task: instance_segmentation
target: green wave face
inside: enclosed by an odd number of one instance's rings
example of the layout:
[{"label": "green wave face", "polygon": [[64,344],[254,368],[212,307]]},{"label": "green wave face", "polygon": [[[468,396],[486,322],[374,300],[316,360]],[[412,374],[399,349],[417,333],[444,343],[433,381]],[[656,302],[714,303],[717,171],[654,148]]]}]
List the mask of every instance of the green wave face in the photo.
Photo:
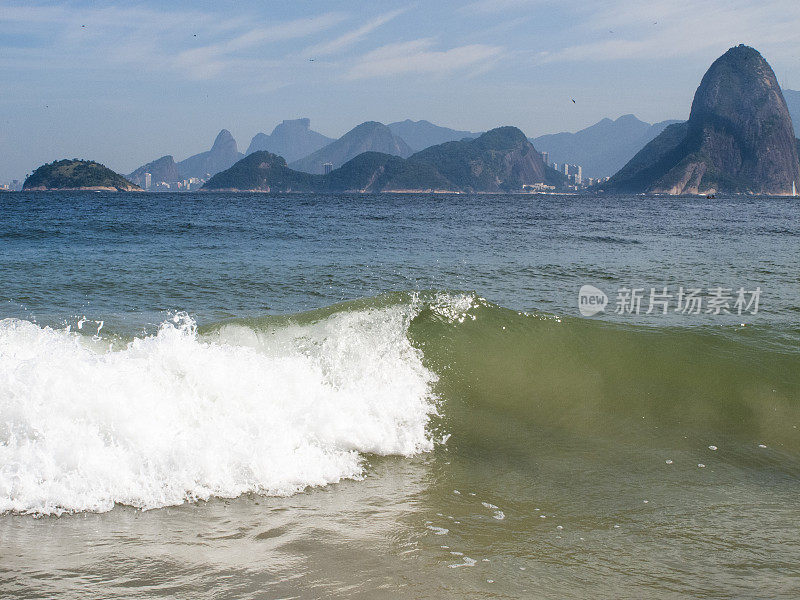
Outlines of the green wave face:
[{"label": "green wave face", "polygon": [[416,317],[410,329],[411,340],[424,352],[426,363],[441,376],[436,388],[447,403],[447,417],[452,419],[456,446],[465,426],[470,433],[468,446],[482,447],[494,441],[493,431],[513,446],[524,449],[531,441],[509,437],[513,431],[581,440],[601,439],[666,441],[691,434],[729,436],[744,443],[767,438],[784,449],[799,450],[796,425],[800,416],[800,355],[786,348],[769,348],[768,331],[750,333],[741,330],[634,327],[582,319],[520,313],[482,302],[469,311],[469,318],[452,323],[425,309]]},{"label": "green wave face", "polygon": [[539,445],[589,446],[607,443],[621,449],[648,451],[656,448],[686,450],[702,440],[728,439],[742,448],[734,457],[745,467],[751,457],[755,467],[763,466],[764,454],[747,450],[766,442],[773,451],[800,452],[800,354],[788,344],[776,344],[772,331],[733,327],[701,328],[629,326],[595,320],[515,311],[500,307],[469,293],[418,292],[392,294],[345,303],[297,315],[234,320],[200,329],[202,334],[213,337],[232,324],[271,336],[291,324],[301,326],[321,322],[335,314],[401,307],[408,317],[407,335],[413,346],[422,352],[424,365],[439,377],[433,389],[443,406],[436,430],[450,436],[447,449],[463,453],[489,453],[493,455],[532,456]]}]

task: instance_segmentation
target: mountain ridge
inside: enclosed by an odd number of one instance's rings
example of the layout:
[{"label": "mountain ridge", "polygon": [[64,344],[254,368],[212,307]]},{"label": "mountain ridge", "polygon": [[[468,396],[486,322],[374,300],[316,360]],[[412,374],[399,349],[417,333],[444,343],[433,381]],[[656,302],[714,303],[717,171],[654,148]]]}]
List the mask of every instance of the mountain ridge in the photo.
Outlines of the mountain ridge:
[{"label": "mountain ridge", "polygon": [[338,168],[351,159],[364,152],[371,151],[400,156],[404,158],[412,154],[411,148],[400,138],[393,134],[387,126],[381,123],[373,121],[367,121],[356,126],[341,137],[313,153],[299,160],[288,163],[292,169],[314,174],[323,174],[325,163],[331,163],[333,169]]},{"label": "mountain ridge", "polygon": [[283,158],[267,152],[256,152],[236,164],[231,168],[212,177],[204,186],[205,190],[272,191],[420,191],[493,192],[522,191],[522,186],[540,183],[560,187],[564,187],[565,177],[543,164],[541,156],[520,130],[514,127],[501,127],[485,133],[477,138],[442,144],[416,153],[406,159],[388,154],[371,151],[361,153],[327,175],[312,174],[292,169]]},{"label": "mountain ridge", "polygon": [[289,162],[302,159],[336,140],[310,129],[310,118],[300,118],[298,119],[284,120],[274,128],[271,134],[259,133],[253,137],[245,154],[248,155],[256,151],[267,151],[283,157]]},{"label": "mountain ridge", "polygon": [[652,124],[642,121],[632,114],[626,114],[615,119],[605,118],[592,125],[575,132],[564,132],[543,135],[530,139],[540,151],[549,153],[549,161],[560,164],[565,163],[581,165],[583,176],[597,178],[609,176],[615,173],[627,163],[641,148],[663,131],[669,125],[679,121],[667,120]]},{"label": "mountain ridge", "polygon": [[414,152],[436,145],[450,141],[457,141],[467,138],[479,137],[480,133],[462,130],[456,130],[434,124],[426,120],[414,121],[410,119],[405,120],[388,124],[387,127],[396,135],[405,141]]}]

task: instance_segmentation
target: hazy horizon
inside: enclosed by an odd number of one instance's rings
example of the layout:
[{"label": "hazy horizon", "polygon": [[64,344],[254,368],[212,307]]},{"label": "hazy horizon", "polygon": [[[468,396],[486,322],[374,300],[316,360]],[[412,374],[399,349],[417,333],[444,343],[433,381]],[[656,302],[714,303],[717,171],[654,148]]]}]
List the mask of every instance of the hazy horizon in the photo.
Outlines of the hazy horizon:
[{"label": "hazy horizon", "polygon": [[4,28],[0,71],[6,92],[0,99],[5,121],[0,138],[0,181],[21,178],[45,161],[76,157],[96,160],[123,174],[167,153],[179,160],[208,149],[220,129],[229,129],[243,152],[256,132],[268,133],[283,120],[309,116],[312,129],[335,138],[367,119],[383,122],[425,119],[442,126],[475,131],[514,124],[531,137],[562,131],[576,131],[603,119],[630,113],[647,122],[686,118],[695,89],[710,63],[732,46],[743,42],[758,49],[771,65],[784,89],[800,88],[800,67],[796,59],[800,38],[800,5],[780,0],[753,6],[745,2],[646,2],[630,7],[620,0],[593,4],[528,0],[497,0],[429,5],[392,2],[377,7],[365,2],[306,3],[302,6],[241,4],[235,14],[208,3],[176,3],[163,11],[154,3],[97,7],[82,2],[58,4],[0,2],[0,22]]}]

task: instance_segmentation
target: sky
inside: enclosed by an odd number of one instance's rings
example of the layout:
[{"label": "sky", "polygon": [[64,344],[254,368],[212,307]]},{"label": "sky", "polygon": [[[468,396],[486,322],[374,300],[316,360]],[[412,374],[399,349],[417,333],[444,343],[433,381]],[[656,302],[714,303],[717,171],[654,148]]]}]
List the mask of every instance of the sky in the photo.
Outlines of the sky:
[{"label": "sky", "polygon": [[124,174],[167,153],[179,160],[208,149],[221,128],[230,129],[243,152],[256,132],[270,133],[281,120],[309,116],[313,129],[336,138],[363,121],[427,120],[452,128],[479,131],[502,125],[518,126],[529,136],[580,129],[605,118],[631,113],[648,122],[687,118],[694,92],[707,67],[730,47],[742,43],[756,47],[771,64],[783,88],[800,89],[800,2],[796,0],[656,0],[624,1],[468,0],[463,2],[323,1],[312,0],[243,2],[0,2],[0,182],[23,178],[40,164],[62,158],[88,158]]}]

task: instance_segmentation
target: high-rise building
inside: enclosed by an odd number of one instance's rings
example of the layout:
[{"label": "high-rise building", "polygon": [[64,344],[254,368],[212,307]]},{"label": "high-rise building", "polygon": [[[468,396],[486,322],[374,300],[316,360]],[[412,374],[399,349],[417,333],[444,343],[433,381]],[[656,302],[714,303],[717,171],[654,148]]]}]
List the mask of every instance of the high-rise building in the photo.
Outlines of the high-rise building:
[{"label": "high-rise building", "polygon": [[324,168],[324,172],[326,175],[330,173],[333,169],[333,164],[329,162],[325,162],[323,166]]},{"label": "high-rise building", "polygon": [[150,189],[152,181],[152,177],[151,173],[147,172],[144,175],[144,189]]},{"label": "high-rise building", "polygon": [[549,165],[549,153],[545,151],[544,150],[541,154],[542,158],[543,161],[546,166]]},{"label": "high-rise building", "polygon": [[562,171],[565,176],[569,176],[570,172],[569,167],[571,166],[567,163],[564,163],[563,165],[563,169]]},{"label": "high-rise building", "polygon": [[573,165],[573,170],[575,174],[575,181],[576,185],[581,185],[582,183],[582,167],[579,165]]}]

